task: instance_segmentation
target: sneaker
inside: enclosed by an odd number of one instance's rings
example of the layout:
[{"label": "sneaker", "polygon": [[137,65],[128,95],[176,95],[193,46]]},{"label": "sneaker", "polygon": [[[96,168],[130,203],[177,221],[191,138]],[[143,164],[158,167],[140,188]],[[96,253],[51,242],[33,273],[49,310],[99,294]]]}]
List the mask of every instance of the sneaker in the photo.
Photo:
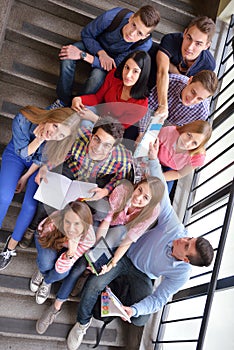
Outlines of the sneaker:
[{"label": "sneaker", "polygon": [[24,249],[28,248],[30,246],[34,236],[34,230],[33,230],[29,228],[25,231],[25,232],[23,237],[21,241],[19,242],[19,246]]},{"label": "sneaker", "polygon": [[6,250],[1,253],[0,254],[0,270],[2,270],[6,268],[9,264],[12,258],[12,256],[16,256],[17,254],[15,250],[10,250],[6,248]]},{"label": "sneaker", "polygon": [[53,103],[46,108],[47,110],[58,109],[56,108],[61,108],[65,107],[64,103],[59,99],[56,99]]},{"label": "sneaker", "polygon": [[88,324],[84,325],[82,325],[78,322],[74,325],[69,334],[67,340],[67,344],[68,350],[77,350],[81,344],[84,336],[91,323],[91,319],[90,322]]},{"label": "sneaker", "polygon": [[38,291],[40,285],[42,284],[44,277],[41,273],[40,271],[35,271],[30,281],[30,290],[35,293],[36,292]]},{"label": "sneaker", "polygon": [[36,329],[37,333],[42,334],[44,334],[48,328],[54,321],[56,317],[60,314],[61,310],[56,310],[53,303],[46,311],[45,311],[37,322],[36,325]]},{"label": "sneaker", "polygon": [[38,290],[36,294],[36,303],[39,304],[43,304],[46,300],[48,297],[50,293],[51,288],[51,284],[48,284],[44,281],[43,281]]}]

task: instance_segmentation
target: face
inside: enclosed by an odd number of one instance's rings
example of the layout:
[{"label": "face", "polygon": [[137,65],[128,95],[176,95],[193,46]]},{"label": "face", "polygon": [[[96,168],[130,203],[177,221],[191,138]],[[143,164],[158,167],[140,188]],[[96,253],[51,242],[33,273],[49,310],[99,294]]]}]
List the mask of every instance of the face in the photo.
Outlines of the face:
[{"label": "face", "polygon": [[192,61],[196,59],[202,51],[207,49],[210,45],[210,42],[208,42],[208,36],[207,34],[200,31],[196,26],[192,26],[191,28],[185,30],[183,37],[182,47],[181,49],[183,58],[188,61]]},{"label": "face", "polygon": [[144,39],[149,35],[151,28],[146,27],[142,21],[141,20],[139,16],[134,17],[133,15],[129,18],[129,22],[123,28],[123,37],[126,42],[136,42],[142,39]]},{"label": "face", "polygon": [[141,70],[134,60],[131,58],[126,61],[126,62],[123,69],[122,76],[124,86],[128,86],[130,87],[134,85],[135,85],[140,76]]},{"label": "face", "polygon": [[137,186],[132,195],[131,200],[131,206],[134,207],[138,208],[142,208],[149,204],[150,201],[152,197],[150,189],[148,183],[145,182]]},{"label": "face", "polygon": [[201,144],[204,140],[205,136],[202,134],[187,132],[181,134],[180,135],[177,141],[177,146],[180,150],[185,151],[187,151],[195,149],[201,145]]},{"label": "face", "polygon": [[44,135],[46,141],[54,140],[58,141],[62,140],[68,136],[69,136],[71,131],[69,126],[59,123],[45,123],[43,134],[43,137]]},{"label": "face", "polygon": [[82,233],[84,229],[83,223],[82,222],[79,216],[72,210],[68,210],[64,216],[63,227],[64,225],[64,232],[67,238],[69,239],[73,239],[79,237]]},{"label": "face", "polygon": [[106,132],[101,128],[99,128],[96,133],[92,136],[89,145],[88,152],[91,159],[99,161],[105,159],[109,154],[114,146],[115,140],[111,135]]},{"label": "face", "polygon": [[210,94],[203,86],[201,82],[190,82],[192,79],[191,77],[189,81],[187,86],[182,90],[181,96],[183,105],[188,106],[189,106],[197,104],[206,99],[210,96]]},{"label": "face", "polygon": [[173,241],[172,256],[174,256],[176,259],[184,261],[189,263],[189,260],[187,256],[190,255],[195,256],[196,254],[197,253],[195,244],[197,239],[195,238],[184,237]]}]

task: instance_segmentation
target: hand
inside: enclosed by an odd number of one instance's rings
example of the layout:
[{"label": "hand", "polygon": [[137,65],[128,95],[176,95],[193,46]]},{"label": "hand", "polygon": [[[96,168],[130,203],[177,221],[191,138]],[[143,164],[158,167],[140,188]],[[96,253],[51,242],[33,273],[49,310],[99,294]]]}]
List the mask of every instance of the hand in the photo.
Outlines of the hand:
[{"label": "hand", "polygon": [[77,249],[77,247],[79,243],[79,240],[78,236],[76,240],[76,238],[72,239],[68,239],[68,248],[67,255],[70,256],[74,256],[75,253]]},{"label": "hand", "polygon": [[157,110],[155,111],[154,115],[155,117],[159,117],[160,119],[159,118],[159,123],[162,124],[164,123],[165,119],[167,119],[168,115],[168,107],[166,106],[159,106]]},{"label": "hand", "polygon": [[67,45],[62,47],[59,53],[59,58],[62,60],[69,59],[73,60],[77,60],[81,59],[81,57],[80,55],[82,51],[80,49],[73,45]]},{"label": "hand", "polygon": [[72,101],[72,105],[71,108],[76,111],[79,112],[81,112],[84,108],[85,110],[85,107],[83,103],[82,104],[82,100],[81,97],[77,96],[78,97],[74,97]]},{"label": "hand", "polygon": [[157,159],[158,155],[159,147],[159,141],[160,140],[156,139],[154,144],[153,145],[151,141],[149,145],[148,158],[151,160]]},{"label": "hand", "polygon": [[44,130],[45,124],[39,124],[34,130],[33,132],[35,136],[38,140],[41,143],[45,141]]},{"label": "hand", "polygon": [[35,181],[39,186],[41,182],[41,180],[44,180],[45,183],[48,183],[48,181],[46,177],[47,172],[48,170],[46,166],[45,165],[43,166],[39,169],[38,173],[35,178]]},{"label": "hand", "polygon": [[95,188],[91,190],[90,189],[90,193],[94,193],[94,196],[89,200],[98,200],[103,198],[109,194],[109,191],[107,189],[103,188],[103,189],[98,187],[96,188]]},{"label": "hand", "polygon": [[112,269],[113,265],[111,263],[108,265],[103,265],[102,268],[101,273],[100,271],[99,275],[103,275],[108,272]]},{"label": "hand", "polygon": [[89,120],[93,122],[93,123],[97,123],[96,122],[99,118],[99,116],[89,109],[88,108],[84,108],[80,113],[79,111],[79,114],[81,118],[82,119]]},{"label": "hand", "polygon": [[113,68],[116,68],[116,65],[114,59],[109,56],[104,50],[102,50],[98,52],[98,55],[101,66],[104,70],[109,71]]},{"label": "hand", "polygon": [[[124,309],[130,318],[132,317],[133,313],[133,311],[131,307],[123,306]],[[123,318],[122,318],[125,322],[127,320]]]},{"label": "hand", "polygon": [[28,179],[24,174],[18,181],[16,188],[15,193],[19,193],[22,192],[26,185]]}]

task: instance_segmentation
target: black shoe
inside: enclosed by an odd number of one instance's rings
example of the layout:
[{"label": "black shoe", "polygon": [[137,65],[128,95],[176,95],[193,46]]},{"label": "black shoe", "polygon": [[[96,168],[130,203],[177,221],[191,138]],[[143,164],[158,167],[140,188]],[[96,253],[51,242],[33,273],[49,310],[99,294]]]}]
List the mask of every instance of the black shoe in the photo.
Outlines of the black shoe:
[{"label": "black shoe", "polygon": [[12,256],[16,256],[17,254],[15,250],[8,250],[7,248],[7,250],[1,253],[0,254],[0,270],[2,270],[6,268],[9,264],[11,260]]}]

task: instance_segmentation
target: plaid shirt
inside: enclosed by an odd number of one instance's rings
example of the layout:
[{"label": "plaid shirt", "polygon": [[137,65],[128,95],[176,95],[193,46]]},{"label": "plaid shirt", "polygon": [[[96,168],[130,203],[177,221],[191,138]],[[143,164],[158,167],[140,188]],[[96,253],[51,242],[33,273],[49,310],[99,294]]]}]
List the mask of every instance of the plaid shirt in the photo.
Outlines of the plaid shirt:
[{"label": "plaid shirt", "polygon": [[[67,156],[66,162],[73,173],[75,179],[82,181],[92,182],[96,182],[100,188],[101,187],[105,187],[110,193],[115,186],[117,181],[126,178],[131,180],[131,171],[133,162],[131,152],[124,147],[124,146],[120,144],[113,148],[109,155],[104,160],[98,161],[92,160],[89,156],[88,151],[88,147],[92,134],[90,130],[82,128],[84,129],[79,129],[78,136],[70,151]],[[104,181],[104,185],[102,186],[98,183]],[[108,179],[108,183],[105,184],[107,182],[104,178]]]},{"label": "plaid shirt", "polygon": [[[187,85],[189,78],[186,76],[175,74],[170,74],[169,77],[168,100],[168,110],[169,114],[167,120],[168,124],[176,125],[180,126],[191,122],[195,120],[206,120],[209,115],[209,111],[210,99],[206,99],[197,104],[191,106],[187,106],[183,105],[181,98],[181,92]],[[154,111],[158,109],[157,87],[156,86],[150,91],[149,102],[149,109],[154,110]],[[143,130],[144,131],[147,126],[149,122],[150,114],[146,114],[143,118],[139,123],[140,131]]]}]

